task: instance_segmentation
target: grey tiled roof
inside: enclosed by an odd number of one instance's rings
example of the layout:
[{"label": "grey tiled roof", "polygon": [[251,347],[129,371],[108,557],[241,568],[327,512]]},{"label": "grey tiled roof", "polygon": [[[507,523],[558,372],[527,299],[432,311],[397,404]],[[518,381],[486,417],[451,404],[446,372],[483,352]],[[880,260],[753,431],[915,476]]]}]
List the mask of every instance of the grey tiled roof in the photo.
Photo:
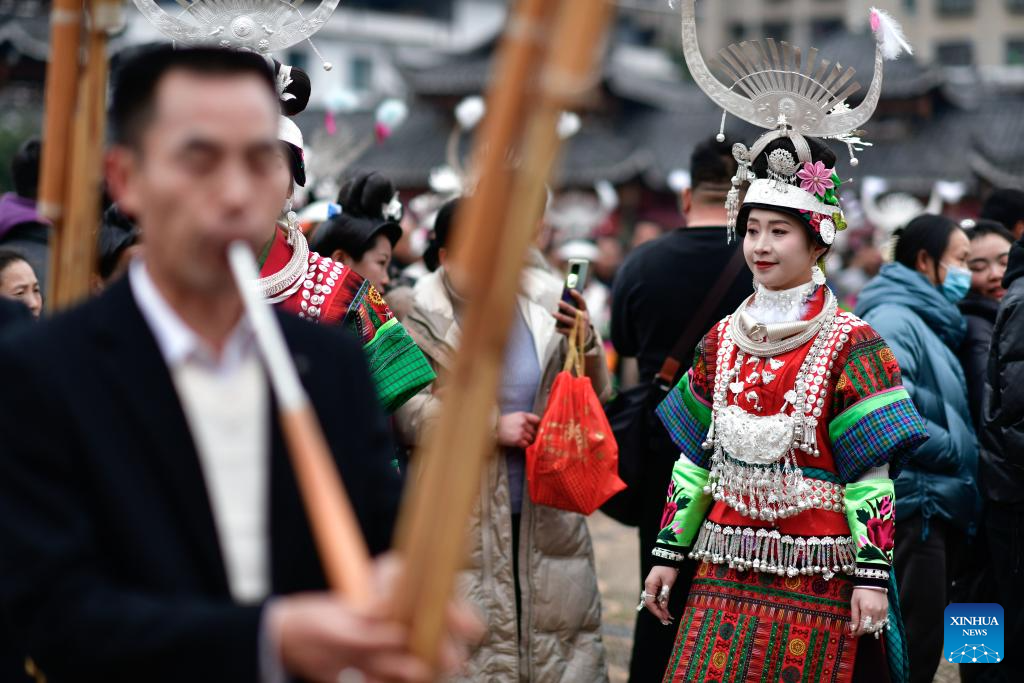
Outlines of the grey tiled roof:
[{"label": "grey tiled roof", "polygon": [[[996,185],[1004,185],[1011,180],[997,176],[999,172],[1012,176],[1019,185],[1024,179],[1024,96],[987,95],[977,100],[970,109],[940,102],[931,118],[898,119],[879,117],[865,124],[866,139],[874,145],[858,153],[859,165],[851,169],[845,147],[831,142],[840,160],[839,175],[859,177],[874,175],[888,179],[894,188],[927,194],[936,180],[961,181],[972,187],[978,174]],[[677,112],[651,111],[627,121],[635,140],[653,153],[652,164],[645,173],[647,184],[654,188],[662,188],[668,173],[674,169],[687,167],[694,145],[718,131],[720,113],[709,106]],[[751,127],[729,116],[726,132],[749,144],[759,133]]]},{"label": "grey tiled roof", "polygon": [[412,91],[423,97],[440,96],[466,96],[481,93],[489,81],[493,61],[490,54],[473,54],[463,56],[457,59],[447,60],[440,64],[420,68],[405,64],[401,69],[403,75]]},{"label": "grey tiled roof", "polygon": [[[1024,95],[987,95],[979,95],[970,108],[939,101],[931,118],[897,118],[880,116],[866,124],[867,139],[875,144],[859,153],[860,166],[851,169],[845,148],[832,142],[840,161],[839,169],[842,177],[875,175],[887,178],[893,187],[926,195],[936,180],[962,181],[971,188],[979,176],[998,186],[1011,182],[1000,174],[1020,182],[1024,174]],[[624,103],[616,116],[602,119],[585,119],[583,129],[567,143],[558,182],[568,187],[586,187],[603,178],[617,184],[639,177],[652,189],[664,190],[669,172],[687,168],[694,147],[717,132],[721,114],[694,86],[679,86],[680,91],[669,95],[678,102],[679,110],[666,110],[635,103]],[[409,120],[388,140],[371,148],[353,164],[352,169],[378,170],[391,176],[400,187],[425,187],[431,170],[445,163],[445,146],[452,123],[451,115],[428,103],[413,105]],[[730,116],[725,129],[730,136],[750,144],[761,131]],[[305,130],[322,125],[323,113],[307,113],[298,121]],[[372,121],[364,115],[355,124],[370,132]],[[462,141],[463,156],[468,156],[471,140]]]},{"label": "grey tiled roof", "polygon": [[[979,176],[995,184],[1005,184],[1008,178],[1024,182],[1024,92],[1013,95],[995,93],[981,84],[967,88],[945,82],[942,70],[922,65],[908,55],[886,63],[880,112],[865,125],[867,139],[875,145],[859,153],[860,166],[851,169],[845,147],[835,144],[843,177],[875,175],[887,178],[893,188],[927,195],[936,180],[963,181],[971,189]],[[558,182],[566,187],[584,187],[603,179],[617,184],[639,177],[651,189],[664,190],[670,172],[688,167],[693,147],[717,132],[722,114],[693,83],[657,80],[631,73],[606,59],[603,84],[608,107],[598,116],[585,118],[582,131],[567,143]],[[357,160],[352,168],[374,169],[389,174],[401,187],[426,187],[430,170],[445,163],[445,147],[453,116],[437,102],[484,91],[493,62],[489,47],[427,67],[402,67],[411,89],[426,100],[412,106],[410,120],[389,140],[370,149]],[[859,82],[866,91],[875,63],[873,36],[840,34],[819,45],[820,57],[857,69]],[[735,139],[751,143],[760,130],[729,116],[725,130]],[[463,155],[467,156],[471,140],[463,140]],[[902,105],[915,113],[895,114]]]},{"label": "grey tiled roof", "polygon": [[998,187],[1013,187],[1024,190],[1024,93],[992,97],[977,115],[980,123],[972,132],[973,147],[970,154],[970,163],[973,171],[992,185]]},{"label": "grey tiled roof", "polygon": [[[387,175],[400,187],[426,188],[431,170],[446,163],[446,147],[453,120],[449,115],[428,102],[412,106],[409,118],[389,139],[370,148],[351,165],[349,172],[376,170]],[[650,153],[608,123],[599,121],[585,124],[581,131],[566,143],[558,177],[559,184],[574,187],[590,186],[601,179],[620,184],[629,181],[644,172],[650,165]],[[299,121],[309,137],[311,128],[319,127],[316,114],[310,114]],[[469,136],[464,136],[461,145],[463,159],[468,158],[472,142]]]},{"label": "grey tiled roof", "polygon": [[[853,67],[857,73],[856,78],[862,88],[851,100],[859,101],[867,89],[873,72],[875,57],[875,39],[870,33],[854,34],[841,31],[834,34],[818,46],[819,50],[819,59],[827,59],[844,67]],[[936,66],[922,66],[913,55],[903,54],[899,59],[885,62],[882,93],[883,99],[913,98],[925,94],[942,85],[945,81],[942,71]]]},{"label": "grey tiled roof", "polygon": [[28,2],[17,2],[13,0],[0,0],[0,46],[6,43],[13,46],[16,51],[38,61],[48,60],[49,20],[49,4],[35,0]]},{"label": "grey tiled roof", "polygon": [[445,163],[445,147],[452,125],[450,117],[432,105],[414,105],[406,122],[388,139],[382,143],[373,145],[349,167],[351,172],[376,170],[389,177],[399,188],[427,188],[430,170]]}]

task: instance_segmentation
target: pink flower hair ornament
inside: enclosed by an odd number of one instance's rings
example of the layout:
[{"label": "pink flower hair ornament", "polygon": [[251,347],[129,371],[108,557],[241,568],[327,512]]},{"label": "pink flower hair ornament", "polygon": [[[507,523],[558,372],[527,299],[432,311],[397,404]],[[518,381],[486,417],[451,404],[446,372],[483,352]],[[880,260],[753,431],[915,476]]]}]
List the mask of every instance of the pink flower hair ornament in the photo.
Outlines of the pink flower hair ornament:
[{"label": "pink flower hair ornament", "polygon": [[826,167],[822,161],[815,162],[804,162],[803,166],[797,173],[797,177],[801,180],[800,187],[801,189],[819,197],[824,196],[827,191],[835,187],[832,177],[835,170]]}]

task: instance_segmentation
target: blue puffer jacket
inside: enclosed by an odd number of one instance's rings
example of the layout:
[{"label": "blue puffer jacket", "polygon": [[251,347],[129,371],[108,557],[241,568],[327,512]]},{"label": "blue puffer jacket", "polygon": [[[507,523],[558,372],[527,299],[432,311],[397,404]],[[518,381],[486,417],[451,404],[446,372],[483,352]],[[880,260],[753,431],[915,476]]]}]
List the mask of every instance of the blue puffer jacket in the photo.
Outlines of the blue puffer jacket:
[{"label": "blue puffer jacket", "polygon": [[937,516],[973,535],[980,510],[980,496],[976,485],[978,449],[967,399],[965,376],[955,353],[966,335],[966,322],[956,306],[922,275],[900,264],[884,265],[878,276],[869,282],[859,296],[855,312],[882,336],[894,352],[902,371],[904,385],[927,425],[930,438],[913,456],[895,482],[897,521],[921,514],[925,517],[924,536],[928,531],[927,519]]}]

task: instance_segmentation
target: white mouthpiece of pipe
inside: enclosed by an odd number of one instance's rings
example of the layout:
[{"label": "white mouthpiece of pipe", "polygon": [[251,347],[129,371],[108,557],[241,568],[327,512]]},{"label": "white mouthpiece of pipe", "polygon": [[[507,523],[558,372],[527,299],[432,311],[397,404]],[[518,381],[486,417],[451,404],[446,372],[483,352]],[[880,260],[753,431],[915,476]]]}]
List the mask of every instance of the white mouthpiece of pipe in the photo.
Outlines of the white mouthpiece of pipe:
[{"label": "white mouthpiece of pipe", "polygon": [[243,241],[235,241],[228,248],[229,262],[247,313],[254,330],[257,342],[269,374],[272,387],[283,410],[290,411],[304,408],[309,402],[287,348],[279,325],[272,312],[270,305],[264,301],[255,284],[259,277],[257,265],[250,246]]}]

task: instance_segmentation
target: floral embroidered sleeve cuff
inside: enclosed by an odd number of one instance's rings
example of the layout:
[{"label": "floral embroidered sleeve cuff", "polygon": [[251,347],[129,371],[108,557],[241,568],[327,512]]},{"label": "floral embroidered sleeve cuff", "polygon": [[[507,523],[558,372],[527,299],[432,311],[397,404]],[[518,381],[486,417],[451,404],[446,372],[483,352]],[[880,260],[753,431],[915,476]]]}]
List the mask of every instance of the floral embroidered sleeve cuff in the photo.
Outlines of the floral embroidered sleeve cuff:
[{"label": "floral embroidered sleeve cuff", "polygon": [[660,530],[655,547],[652,552],[657,564],[673,566],[679,566],[685,558],[685,551],[692,545],[706,514],[711,501],[711,495],[704,490],[708,481],[709,471],[692,463],[685,455],[681,455],[675,464],[670,482]]},{"label": "floral embroidered sleeve cuff", "polygon": [[845,494],[847,517],[856,550],[856,568],[854,578],[855,585],[889,586],[889,570],[891,566],[895,535],[895,525],[894,488],[892,478],[871,478],[847,484]]}]

